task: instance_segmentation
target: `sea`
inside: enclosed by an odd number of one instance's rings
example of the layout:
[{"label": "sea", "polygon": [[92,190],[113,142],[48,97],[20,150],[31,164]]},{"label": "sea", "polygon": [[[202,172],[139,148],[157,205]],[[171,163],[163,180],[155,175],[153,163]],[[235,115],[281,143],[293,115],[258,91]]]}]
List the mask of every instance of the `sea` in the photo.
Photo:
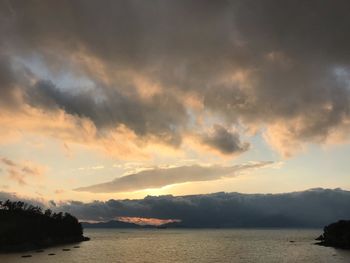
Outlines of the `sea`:
[{"label": "sea", "polygon": [[78,263],[101,262],[120,262],[124,263],[143,262],[161,263],[174,262],[207,262],[262,263],[286,263],[305,262],[309,263],[350,262],[350,251],[315,245],[315,238],[322,233],[321,229],[296,230],[286,229],[129,229],[85,229],[85,235],[90,237],[91,241],[48,248],[41,252],[31,251],[23,253],[0,254],[0,263],[20,262],[51,263],[74,262]]}]

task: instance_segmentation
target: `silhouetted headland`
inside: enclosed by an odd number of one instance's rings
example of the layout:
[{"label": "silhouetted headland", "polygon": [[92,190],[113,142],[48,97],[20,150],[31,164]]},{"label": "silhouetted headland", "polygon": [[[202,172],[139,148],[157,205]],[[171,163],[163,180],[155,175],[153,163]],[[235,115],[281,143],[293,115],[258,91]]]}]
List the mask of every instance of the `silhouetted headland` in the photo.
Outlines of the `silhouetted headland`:
[{"label": "silhouetted headland", "polygon": [[341,220],[339,221],[331,224],[324,227],[324,233],[315,240],[321,241],[316,244],[327,246],[346,249],[350,249],[350,220]]},{"label": "silhouetted headland", "polygon": [[0,251],[5,252],[30,250],[47,247],[55,245],[85,241],[89,240],[89,238],[83,236],[83,230],[82,226],[75,217],[67,213],[53,213],[49,208],[43,212],[40,207],[29,205],[23,202],[18,201],[14,202],[8,200],[5,202],[0,202]]}]

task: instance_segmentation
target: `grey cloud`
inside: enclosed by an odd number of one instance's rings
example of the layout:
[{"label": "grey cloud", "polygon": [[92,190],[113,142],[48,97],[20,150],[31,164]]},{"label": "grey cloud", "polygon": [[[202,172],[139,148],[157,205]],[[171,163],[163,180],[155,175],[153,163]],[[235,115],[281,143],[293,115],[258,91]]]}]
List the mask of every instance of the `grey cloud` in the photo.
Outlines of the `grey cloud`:
[{"label": "grey cloud", "polygon": [[[290,133],[296,140],[321,142],[336,129],[340,128],[350,117],[350,94],[349,83],[350,61],[348,29],[350,25],[350,19],[346,12],[349,8],[349,1],[341,0],[336,2],[313,0],[309,1],[295,0],[233,1],[154,1],[150,3],[141,1],[106,1],[102,3],[95,1],[47,1],[43,2],[11,1],[1,13],[6,28],[1,28],[5,37],[1,44],[10,52],[23,55],[35,52],[40,54],[51,64],[59,68],[65,68],[64,62],[51,54],[74,54],[82,49],[101,60],[109,70],[110,76],[117,77],[121,72],[131,71],[146,77],[163,87],[162,94],[154,97],[147,103],[134,96],[127,96],[120,90],[135,90],[118,78],[117,85],[103,87],[92,72],[85,72],[96,84],[97,93],[102,93],[106,98],[103,103],[96,103],[94,92],[83,92],[77,95],[69,91],[61,91],[41,82],[36,87],[46,103],[38,103],[38,97],[30,98],[31,102],[39,106],[60,107],[72,114],[89,118],[99,127],[107,127],[125,124],[139,135],[152,134],[175,145],[181,143],[181,132],[189,121],[185,107],[178,97],[195,94],[204,104],[205,109],[219,114],[232,124],[255,124],[266,126],[280,121],[293,126],[292,120],[299,118],[300,129],[290,128]],[[249,84],[235,82],[227,84],[227,78],[240,71],[249,72]],[[0,73],[0,81],[7,81]],[[337,74],[337,69],[346,73]]]},{"label": "grey cloud", "polygon": [[53,201],[47,203],[41,200],[20,198],[16,193],[0,192],[0,200],[20,200],[34,205],[38,205],[44,208],[49,207],[56,211],[69,212],[83,221],[89,220],[96,221],[109,221],[121,216],[167,219],[180,219],[183,225],[189,227],[275,227],[322,227],[341,218],[350,218],[350,191],[338,189],[328,189],[316,188],[299,192],[275,194],[264,194],[218,193],[199,195],[177,196],[168,195],[162,196],[148,196],[143,199],[96,201],[85,203],[77,201],[62,202],[57,204]]},{"label": "grey cloud", "polygon": [[132,130],[138,135],[142,136],[147,135],[154,135],[166,142],[175,145],[179,145],[181,141],[180,133],[182,124],[186,122],[187,116],[186,108],[173,97],[165,95],[152,97],[151,101],[145,102],[136,96],[126,96],[117,90],[105,88],[98,92],[95,90],[85,90],[81,91],[76,94],[57,88],[52,82],[44,81],[39,81],[34,88],[27,91],[27,95],[29,102],[33,105],[40,105],[47,109],[53,109],[62,108],[68,113],[82,117],[86,117],[92,120],[98,128],[114,128],[121,124],[125,125]]},{"label": "grey cloud", "polygon": [[[97,56],[123,67],[124,65],[144,69],[144,65],[151,65],[157,62],[163,62],[164,59],[180,57],[180,61],[188,56],[192,57],[194,52],[199,50],[202,56],[209,50],[208,57],[217,47],[219,53],[224,49],[229,50],[231,44],[221,39],[227,39],[234,32],[226,32],[233,27],[230,7],[226,2],[216,3],[209,1],[180,1],[172,2],[154,1],[147,3],[140,1],[107,1],[103,3],[79,1],[72,2],[63,0],[58,3],[54,1],[33,3],[17,1],[12,1],[11,4],[15,14],[13,29],[15,34],[23,41],[24,48],[35,48],[45,43],[54,47],[61,46],[69,49],[76,48],[78,44],[82,44]],[[197,25],[207,25],[204,28]],[[61,41],[68,38],[70,41]]]},{"label": "grey cloud", "polygon": [[6,192],[0,191],[0,201],[4,201],[8,200],[15,201],[22,201],[32,205],[37,206],[44,208],[48,207],[48,206],[45,202],[45,201],[33,198],[24,198],[18,195],[17,193],[13,192]]},{"label": "grey cloud", "polygon": [[215,166],[207,167],[195,165],[191,166],[186,166],[171,168],[159,168],[143,171],[133,174],[120,177],[110,182],[74,189],[77,191],[84,191],[97,193],[106,192],[104,193],[113,192],[127,192],[140,190],[150,188],[159,188],[168,185],[188,182],[207,181],[216,180],[225,177],[230,177],[234,176],[239,172],[249,169],[263,167],[273,162],[260,162],[250,164],[231,166],[232,167]]},{"label": "grey cloud", "polygon": [[251,77],[256,81],[253,90],[245,89],[240,87],[220,88],[216,97],[211,95],[216,91],[211,91],[206,94],[206,105],[221,112],[229,118],[237,116],[246,122],[261,122],[268,123],[273,121],[286,120],[300,117],[303,128],[299,130],[291,128],[291,132],[297,139],[304,140],[323,139],[331,133],[335,127],[339,127],[349,116],[349,77],[340,77],[335,72],[337,67],[349,73],[349,52],[347,47],[350,41],[343,33],[350,24],[350,20],[343,11],[350,6],[347,1],[340,1],[335,4],[327,1],[289,1],[285,2],[270,0],[265,2],[247,1],[237,1],[235,5],[236,15],[235,22],[240,30],[241,36],[246,42],[246,48],[255,52],[255,58],[253,64],[255,72]]},{"label": "grey cloud", "polygon": [[277,194],[256,194],[222,193],[182,196],[150,196],[137,200],[121,200],[97,201],[86,203],[71,201],[56,208],[68,212],[83,220],[90,220],[105,221],[113,219],[119,216],[146,217],[165,219],[173,218],[182,220],[183,225],[190,227],[272,227],[320,227],[342,218],[350,218],[350,192],[339,189],[312,189],[307,191]]},{"label": "grey cloud", "polygon": [[18,200],[17,195],[16,197],[15,193],[1,192],[0,193],[0,199],[1,201],[9,199],[12,200]]},{"label": "grey cloud", "polygon": [[15,96],[15,90],[14,85],[16,82],[15,76],[14,76],[13,72],[10,67],[10,59],[6,56],[1,54],[1,51],[0,53],[0,106],[7,107],[12,107],[17,105],[17,102]]},{"label": "grey cloud", "polygon": [[213,128],[213,132],[209,134],[205,134],[201,136],[201,141],[205,144],[219,151],[224,154],[236,154],[244,152],[248,150],[249,148],[249,143],[242,143],[241,141],[238,133],[232,132],[229,131],[222,126],[217,124]]}]

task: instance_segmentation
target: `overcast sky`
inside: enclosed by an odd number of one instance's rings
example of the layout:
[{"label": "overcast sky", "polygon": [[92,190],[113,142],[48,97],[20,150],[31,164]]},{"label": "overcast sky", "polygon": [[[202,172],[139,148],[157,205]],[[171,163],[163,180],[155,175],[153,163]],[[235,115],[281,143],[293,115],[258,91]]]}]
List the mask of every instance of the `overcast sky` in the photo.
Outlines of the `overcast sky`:
[{"label": "overcast sky", "polygon": [[209,0],[143,1],[107,1],[32,1],[0,0],[0,191],[15,193],[30,198],[91,201],[113,198],[142,198],[147,195],[173,194],[178,195],[230,191],[251,193],[283,192],[318,187],[339,187],[350,190],[348,157],[350,153],[350,36],[349,1],[303,0],[251,0],[213,1]]}]

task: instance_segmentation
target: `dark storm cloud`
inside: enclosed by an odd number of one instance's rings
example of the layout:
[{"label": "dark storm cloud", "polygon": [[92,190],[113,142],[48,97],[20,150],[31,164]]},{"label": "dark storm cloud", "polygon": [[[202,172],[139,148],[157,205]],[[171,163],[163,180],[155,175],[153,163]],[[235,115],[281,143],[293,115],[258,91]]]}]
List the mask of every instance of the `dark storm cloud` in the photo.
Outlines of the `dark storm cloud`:
[{"label": "dark storm cloud", "polygon": [[212,133],[208,134],[202,135],[201,139],[203,143],[219,151],[224,154],[234,154],[241,153],[247,151],[249,147],[249,143],[242,143],[240,140],[239,134],[234,132],[231,132],[224,128],[223,126],[219,125],[214,125],[213,129],[214,129]]},{"label": "dark storm cloud", "polygon": [[[205,98],[206,105],[221,112],[229,117],[240,117],[247,121],[259,121],[270,122],[282,119],[287,120],[297,117],[301,118],[302,129],[291,129],[291,133],[300,140],[326,137],[336,127],[349,118],[349,73],[350,53],[348,47],[350,40],[345,33],[350,24],[350,20],[345,11],[350,6],[347,1],[332,2],[328,1],[281,1],[269,0],[264,2],[250,1],[238,1],[234,4],[236,25],[240,30],[241,36],[245,41],[245,48],[254,52],[255,57],[248,68],[254,67],[255,72],[252,76],[256,83],[252,90],[235,88],[229,89],[223,87],[208,93]],[[337,75],[337,70],[344,72]]]},{"label": "dark storm cloud", "polygon": [[[229,49],[231,47],[229,43],[222,41],[221,37],[227,38],[227,30],[232,27],[232,21],[228,4],[224,2],[213,3],[212,1],[179,1],[173,2],[153,1],[149,3],[141,1],[106,1],[99,3],[92,1],[61,1],[31,2],[11,1],[10,5],[14,13],[9,12],[8,16],[15,20],[14,33],[23,41],[23,47],[35,48],[43,43],[54,46],[58,45],[70,49],[81,44],[99,57],[117,64],[122,67],[127,66],[139,67],[143,70],[145,65],[149,65],[165,58],[174,58],[180,56],[180,60],[188,56],[191,61],[195,50],[200,50],[199,59],[209,50],[209,57],[214,49],[220,47]],[[205,29],[198,25],[206,25]],[[217,51],[221,52],[222,48]]]},{"label": "dark storm cloud", "polygon": [[91,203],[73,202],[63,204],[56,209],[69,212],[83,220],[107,221],[120,216],[143,217],[166,219],[180,219],[185,226],[192,227],[215,227],[219,226],[248,227],[320,227],[342,218],[350,218],[350,192],[337,189],[332,190],[326,189],[314,189],[309,191],[280,194],[253,194],[223,193],[183,196],[176,197],[171,195],[155,197],[150,196],[139,200],[110,200],[105,202],[95,201]]},{"label": "dark storm cloud", "polygon": [[1,93],[0,100],[0,106],[4,106],[9,107],[15,106],[17,104],[15,96],[15,92],[16,90],[14,86],[16,82],[16,81],[15,77],[10,67],[10,59],[4,55],[3,56],[0,51],[0,95]]},{"label": "dark storm cloud", "polygon": [[276,50],[287,51],[293,55],[305,60],[312,58],[319,60],[327,59],[339,62],[342,60],[347,63],[350,58],[350,54],[347,47],[350,43],[350,38],[343,34],[349,25],[349,19],[346,11],[349,6],[348,2],[344,0],[334,2],[322,0],[320,1],[314,0],[305,2],[301,0],[293,1],[285,1],[269,0],[262,2],[258,2],[251,0],[246,1],[236,1],[235,6],[236,24],[241,28],[245,38],[249,41],[249,45],[255,48],[267,51]]},{"label": "dark storm cloud", "polygon": [[120,177],[110,182],[74,189],[77,191],[84,191],[97,193],[120,192],[127,192],[140,190],[150,188],[160,188],[168,185],[189,182],[206,181],[217,180],[224,177],[230,177],[234,176],[239,172],[250,169],[263,167],[272,163],[273,162],[260,162],[250,164],[238,165],[230,167],[217,166],[205,167],[196,165],[171,168],[159,168],[143,171],[133,174]]},{"label": "dark storm cloud", "polygon": [[[350,76],[350,38],[348,33],[350,18],[347,13],[349,1],[290,0],[284,1],[273,0],[259,1],[175,1],[61,1],[5,1],[1,13],[3,25],[0,29],[5,37],[1,41],[1,48],[20,56],[36,53],[41,55],[52,69],[65,67],[64,59],[83,50],[89,56],[99,59],[108,70],[106,74],[116,82],[107,87],[101,84],[94,70],[86,70],[86,65],[80,68],[96,85],[96,92],[104,97],[103,103],[97,101],[95,92],[86,92],[61,91],[46,81],[37,83],[30,94],[39,92],[46,102],[39,102],[37,97],[28,99],[37,106],[59,107],[72,114],[89,118],[99,127],[114,127],[122,123],[140,135],[147,134],[154,135],[174,144],[180,144],[182,131],[189,120],[182,98],[189,94],[195,95],[198,100],[204,103],[205,109],[219,114],[232,124],[268,126],[277,122],[286,127],[292,140],[322,142],[336,130],[349,129],[346,124],[350,117]],[[126,94],[124,90],[137,90],[117,77],[126,70],[147,78],[161,86],[162,92],[146,102],[134,95]],[[9,74],[0,67],[0,81],[7,83]],[[229,78],[242,71],[248,75],[242,79],[233,81]],[[215,139],[207,141],[213,146],[221,146],[221,140]],[[231,140],[231,147],[221,147],[222,152],[235,151]],[[2,92],[8,95],[7,85],[2,85]]]}]

